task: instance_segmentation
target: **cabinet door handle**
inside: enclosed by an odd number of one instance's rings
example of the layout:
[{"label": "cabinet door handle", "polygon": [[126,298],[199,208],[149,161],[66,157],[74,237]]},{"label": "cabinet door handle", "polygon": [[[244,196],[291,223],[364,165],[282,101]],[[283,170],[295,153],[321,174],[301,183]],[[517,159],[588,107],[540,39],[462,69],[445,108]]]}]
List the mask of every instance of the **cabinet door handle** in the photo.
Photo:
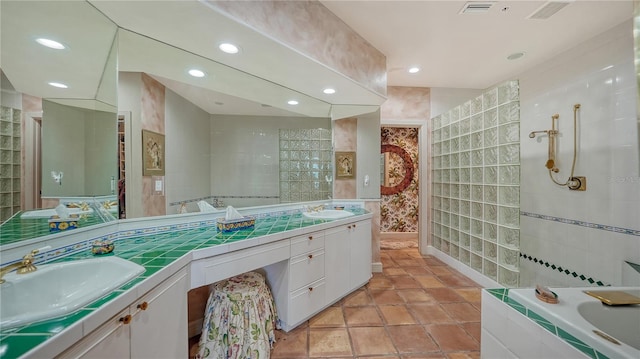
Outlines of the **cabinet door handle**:
[{"label": "cabinet door handle", "polygon": [[353,228],[357,227],[356,226],[356,224],[353,224]]},{"label": "cabinet door handle", "polygon": [[312,259],[313,257],[313,255],[311,254],[307,256],[309,257],[307,258]]},{"label": "cabinet door handle", "polygon": [[312,292],[314,288],[312,287],[307,288],[309,289],[309,292]]},{"label": "cabinet door handle", "polygon": [[119,321],[123,323],[124,324],[129,324],[131,321],[131,315],[128,314],[123,317],[119,318]]},{"label": "cabinet door handle", "polygon": [[351,229],[351,225],[350,225],[346,227],[349,229]]},{"label": "cabinet door handle", "polygon": [[313,236],[309,236],[308,238],[309,240],[313,240]]},{"label": "cabinet door handle", "polygon": [[148,303],[145,301],[137,305],[137,308],[143,310],[143,311],[147,309],[148,307]]}]

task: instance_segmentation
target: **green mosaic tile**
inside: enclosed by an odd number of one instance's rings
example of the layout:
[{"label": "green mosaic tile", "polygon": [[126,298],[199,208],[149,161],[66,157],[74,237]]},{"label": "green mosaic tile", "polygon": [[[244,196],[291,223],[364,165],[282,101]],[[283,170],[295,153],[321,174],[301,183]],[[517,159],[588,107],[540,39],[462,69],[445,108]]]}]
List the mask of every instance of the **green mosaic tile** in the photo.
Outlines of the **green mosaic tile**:
[{"label": "green mosaic tile", "polygon": [[551,324],[549,321],[535,312],[531,310],[528,310],[527,313],[527,317],[528,317],[539,323],[550,324]]},{"label": "green mosaic tile", "polygon": [[123,293],[123,290],[117,290],[113,292],[112,292],[85,306],[85,308],[90,309],[95,309],[100,307],[100,306],[117,297]]},{"label": "green mosaic tile", "polygon": [[522,314],[526,316],[527,312],[527,309],[522,305],[518,302],[509,297],[505,297],[505,298],[503,301],[516,310]]},{"label": "green mosaic tile", "polygon": [[40,322],[24,327],[17,332],[19,334],[50,334],[52,335],[60,332],[66,328],[72,325],[79,320],[93,312],[93,310],[85,309],[81,309],[65,316]]},{"label": "green mosaic tile", "polygon": [[152,266],[158,266],[163,267],[170,264],[176,260],[176,258],[172,257],[167,257],[163,255],[157,257],[145,263],[145,267]]},{"label": "green mosaic tile", "polygon": [[0,338],[0,348],[2,348],[1,358],[18,358],[33,348],[42,343],[51,337],[51,335],[41,334],[37,334],[19,335],[15,334],[13,335],[9,335],[5,337],[4,336]]}]

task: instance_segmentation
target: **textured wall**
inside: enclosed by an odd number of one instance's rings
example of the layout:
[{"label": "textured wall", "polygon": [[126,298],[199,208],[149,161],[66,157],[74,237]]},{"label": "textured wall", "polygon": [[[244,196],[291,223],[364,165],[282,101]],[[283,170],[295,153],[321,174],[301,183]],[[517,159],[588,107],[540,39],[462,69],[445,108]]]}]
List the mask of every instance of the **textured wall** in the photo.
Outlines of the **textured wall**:
[{"label": "textured wall", "polygon": [[[410,185],[406,189],[399,193],[391,195],[381,195],[380,211],[381,217],[381,232],[418,232],[419,202],[419,197],[418,193],[419,183],[419,176],[418,165],[419,161],[418,128],[382,127],[381,132],[382,144],[396,145],[404,149],[410,156],[413,162],[414,174]],[[385,171],[390,178],[390,184],[392,185],[400,182],[404,176],[405,172],[405,167],[399,156],[391,155],[388,162]]]},{"label": "textured wall", "polygon": [[343,22],[318,1],[209,1],[209,3],[234,18],[256,29],[293,48],[344,75],[360,83],[369,89],[384,95],[386,91],[386,57]]},{"label": "textured wall", "polygon": [[[162,134],[165,134],[165,87],[154,79],[145,74],[142,74],[142,108],[141,119],[142,129],[151,131]],[[153,186],[152,177],[148,176],[143,176],[143,181],[142,196],[144,216],[157,216],[166,214],[165,195],[153,195]],[[143,134],[131,134],[134,136],[140,136]]]}]

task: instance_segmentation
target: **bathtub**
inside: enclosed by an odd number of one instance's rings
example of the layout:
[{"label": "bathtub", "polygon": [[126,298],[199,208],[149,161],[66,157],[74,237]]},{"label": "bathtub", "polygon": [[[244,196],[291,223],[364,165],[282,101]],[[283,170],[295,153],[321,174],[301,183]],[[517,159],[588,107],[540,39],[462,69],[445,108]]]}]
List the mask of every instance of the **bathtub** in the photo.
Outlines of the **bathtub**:
[{"label": "bathtub", "polygon": [[561,329],[610,358],[640,358],[640,305],[620,306],[608,306],[603,304],[597,299],[584,293],[584,290],[594,291],[603,290],[621,290],[640,297],[640,287],[589,287],[587,288],[552,288],[552,291],[558,295],[559,304],[550,304],[538,300],[535,295],[535,290],[531,288],[515,289],[509,289],[508,297],[516,301],[529,310],[534,312]]}]

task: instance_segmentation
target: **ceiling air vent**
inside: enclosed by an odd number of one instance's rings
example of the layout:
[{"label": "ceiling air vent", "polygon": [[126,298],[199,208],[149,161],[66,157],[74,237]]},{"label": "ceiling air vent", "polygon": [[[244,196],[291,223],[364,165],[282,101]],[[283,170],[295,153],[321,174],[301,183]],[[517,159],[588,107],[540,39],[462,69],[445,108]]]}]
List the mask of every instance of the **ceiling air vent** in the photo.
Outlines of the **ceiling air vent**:
[{"label": "ceiling air vent", "polygon": [[571,3],[573,1],[549,1],[543,5],[533,13],[526,18],[530,19],[541,20],[546,20]]},{"label": "ceiling air vent", "polygon": [[489,11],[489,9],[496,3],[491,1],[487,2],[479,2],[473,1],[475,2],[467,2],[464,6],[460,11],[459,14],[478,13],[485,13]]}]

